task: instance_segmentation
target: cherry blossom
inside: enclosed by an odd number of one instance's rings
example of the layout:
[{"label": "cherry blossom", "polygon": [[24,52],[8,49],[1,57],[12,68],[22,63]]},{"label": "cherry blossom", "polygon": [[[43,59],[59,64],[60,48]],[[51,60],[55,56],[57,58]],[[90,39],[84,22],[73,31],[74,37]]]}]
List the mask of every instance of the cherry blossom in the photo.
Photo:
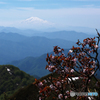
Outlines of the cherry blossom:
[{"label": "cherry blossom", "polygon": [[74,71],[74,69],[71,69],[71,73],[75,72]]},{"label": "cherry blossom", "polygon": [[60,99],[62,99],[63,95],[61,94],[59,94],[58,97]]},{"label": "cherry blossom", "polygon": [[[67,56],[63,53],[64,49],[59,48],[61,47],[55,46],[53,50],[56,55],[55,56],[51,55],[50,56],[47,54],[46,62],[47,60],[48,64],[45,68],[51,72],[55,72],[59,75],[58,76],[57,78],[53,78],[52,75],[48,79],[41,82],[36,80],[35,79],[36,86],[38,86],[40,90],[39,92],[41,96],[42,97],[38,99],[41,100],[42,100],[42,98],[46,96],[47,98],[50,95],[51,91],[55,91],[55,92],[57,95],[56,99],[64,100],[70,97],[70,95],[69,95],[71,91],[72,90],[76,88],[77,89],[74,84],[74,82],[76,79],[75,80],[73,78],[73,76],[76,77],[72,74],[75,72],[81,73],[80,74],[80,75],[77,79],[80,79],[82,80],[82,84],[79,89],[80,91],[84,88],[85,88],[84,91],[86,91],[86,87],[91,83],[91,77],[93,77],[97,67],[99,70],[99,63],[97,59],[98,56],[97,51],[99,43],[98,41],[96,44],[95,37],[93,38],[87,38],[83,40],[83,43],[81,43],[78,39],[78,42],[76,44],[81,47],[75,47],[73,46],[69,51]],[[70,85],[70,90],[67,90],[66,92],[66,85]],[[91,55],[89,55],[93,52],[96,56],[95,57]],[[98,39],[100,42],[100,35],[98,32]],[[75,67],[78,68],[78,71],[75,70]],[[45,83],[49,82],[49,86]],[[80,99],[82,97],[78,97],[77,100]],[[71,80],[72,78],[72,82]]]},{"label": "cherry blossom", "polygon": [[69,50],[69,53],[72,53],[73,51],[74,50]]},{"label": "cherry blossom", "polygon": [[94,45],[94,46],[97,50],[98,46],[98,45]]},{"label": "cherry blossom", "polygon": [[37,86],[42,87],[43,85],[43,83],[41,82],[37,84],[39,85]]},{"label": "cherry blossom", "polygon": [[50,86],[50,87],[53,91],[55,89],[55,85],[54,87],[52,83]]}]

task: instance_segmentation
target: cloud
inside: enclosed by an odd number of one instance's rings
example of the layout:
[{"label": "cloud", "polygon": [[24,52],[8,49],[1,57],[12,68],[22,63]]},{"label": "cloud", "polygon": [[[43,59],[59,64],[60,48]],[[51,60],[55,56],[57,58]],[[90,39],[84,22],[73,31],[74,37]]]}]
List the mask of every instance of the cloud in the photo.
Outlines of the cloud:
[{"label": "cloud", "polygon": [[46,1],[44,0],[17,0],[20,1]]},{"label": "cloud", "polygon": [[29,22],[33,23],[31,22],[36,23],[50,23],[48,21],[41,19],[37,17],[31,17],[27,19],[23,22],[31,23]]},{"label": "cloud", "polygon": [[22,21],[22,23],[26,23],[37,24],[35,23],[42,24],[46,24],[51,25],[55,23],[52,23],[46,20],[40,19],[42,18],[35,17],[31,17],[29,18],[28,18]]},{"label": "cloud", "polygon": [[32,0],[17,0],[20,1],[34,1]]},{"label": "cloud", "polygon": [[20,10],[33,10],[33,7],[18,7],[15,9]]},{"label": "cloud", "polygon": [[100,1],[100,0],[70,0],[73,1]]},{"label": "cloud", "polygon": [[0,4],[6,4],[6,2],[0,2]]},{"label": "cloud", "polygon": [[53,23],[48,21],[40,18],[38,17],[32,17],[28,18],[24,20],[20,21],[19,25],[22,25],[20,26],[25,25],[23,26],[33,28],[37,29],[41,28],[41,29],[45,27],[51,27],[55,24]]},{"label": "cloud", "polygon": [[[14,27],[18,26],[17,27],[35,28],[39,29],[37,28],[48,27],[53,26],[61,28],[62,26],[62,28],[66,28],[66,26],[80,26],[84,27],[83,26],[87,27],[100,28],[100,19],[99,21],[100,15],[100,8],[92,8],[94,7],[86,8],[88,7],[80,8],[71,8],[55,9],[42,9],[26,8],[25,7],[23,8],[6,9],[0,9],[1,14],[0,17],[0,23],[1,27],[3,25],[8,25],[9,27],[9,23],[13,22],[12,23],[13,28]],[[5,17],[6,16],[8,17]]]}]

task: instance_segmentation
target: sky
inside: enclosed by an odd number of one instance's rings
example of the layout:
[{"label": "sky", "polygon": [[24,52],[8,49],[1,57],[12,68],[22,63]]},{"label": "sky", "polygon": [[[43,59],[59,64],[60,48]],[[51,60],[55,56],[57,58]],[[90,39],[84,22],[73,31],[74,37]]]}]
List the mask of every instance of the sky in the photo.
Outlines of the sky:
[{"label": "sky", "polygon": [[36,29],[36,30],[40,29],[51,28],[66,29],[66,27],[84,27],[95,28],[100,29],[100,0],[0,0],[0,26],[10,27],[25,28]]}]

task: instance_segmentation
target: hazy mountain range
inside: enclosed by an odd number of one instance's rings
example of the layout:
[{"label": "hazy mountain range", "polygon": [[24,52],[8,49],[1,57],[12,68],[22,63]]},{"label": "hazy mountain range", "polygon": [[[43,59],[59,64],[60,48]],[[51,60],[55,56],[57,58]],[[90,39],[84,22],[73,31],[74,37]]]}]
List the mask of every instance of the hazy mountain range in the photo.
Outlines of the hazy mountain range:
[{"label": "hazy mountain range", "polygon": [[16,33],[6,33],[2,32],[1,34],[0,32],[0,56],[1,56],[0,60],[0,64],[3,64],[10,61],[22,59],[28,56],[32,56],[34,57],[39,56],[45,53],[49,52],[53,50],[53,46],[56,46],[57,45],[63,48],[71,48],[73,44],[74,46],[75,44],[75,42],[65,40],[61,39],[50,39],[45,37],[35,36],[31,37],[27,37],[22,35],[20,35]]},{"label": "hazy mountain range", "polygon": [[[21,60],[15,61],[13,61],[6,64],[11,64],[18,67],[19,68],[29,74],[34,76],[35,75],[40,76],[38,77],[42,77],[50,73],[49,71],[45,69],[45,68],[47,64],[46,60],[47,54],[44,54],[39,57],[34,58],[36,57],[27,57]],[[67,55],[67,54],[69,50],[70,49],[65,49],[67,50],[64,50],[65,55]],[[54,55],[54,53],[52,52],[50,52],[49,55],[51,54]]]},{"label": "hazy mountain range", "polygon": [[2,32],[0,34],[0,56],[1,56],[0,60],[0,64],[6,64],[4,63],[9,62],[15,60],[19,60],[29,56],[33,56],[34,57],[39,56],[45,53],[50,52],[53,50],[53,46],[56,46],[57,45],[65,49],[70,49],[73,45],[76,46],[76,43],[79,38],[82,42],[82,40],[87,37],[94,37],[93,35],[89,35],[84,33],[80,33],[73,31],[58,31],[60,32],[55,32],[43,33],[33,34],[35,35],[31,37],[23,35],[16,33],[10,33],[12,32],[8,33]]},{"label": "hazy mountain range", "polygon": [[[3,31],[1,30],[6,31],[0,33],[0,64],[12,64],[18,67],[22,70],[32,75],[36,75],[40,77],[44,76],[48,74],[48,71],[45,70],[46,63],[45,59],[46,57],[46,53],[48,53],[52,51],[54,46],[58,45],[59,46],[62,48],[66,49],[66,53],[68,53],[68,51],[73,45],[76,46],[78,46],[74,43],[76,43],[78,39],[82,41],[84,39],[88,37],[94,37],[94,35],[90,35],[85,33],[72,31],[64,31],[50,32],[38,33],[33,33],[34,36],[28,37],[30,36],[20,35],[22,34],[17,31],[19,30],[15,28],[8,27],[4,29],[4,27],[0,27],[0,30]],[[10,30],[18,32],[18,33],[13,33],[11,32],[7,33],[9,29],[10,32]],[[26,31],[29,32],[30,35],[30,31]],[[25,33],[25,30],[24,31]],[[42,70],[44,71],[41,71]]]},{"label": "hazy mountain range", "polygon": [[[90,37],[94,37],[94,35],[91,35],[80,32],[70,31],[65,31],[47,32],[42,32],[31,30],[21,30],[14,28],[9,27],[5,28],[4,27],[0,27],[0,64],[11,64],[9,65],[1,65],[0,68],[0,85],[0,100],[3,100],[5,93],[3,96],[3,92],[7,91],[6,92],[9,96],[20,88],[22,88],[12,96],[9,100],[13,100],[15,98],[19,100],[25,100],[28,98],[32,98],[32,99],[29,100],[33,100],[33,94],[34,94],[34,99],[37,95],[37,93],[38,89],[32,84],[28,83],[28,82],[32,82],[34,81],[34,77],[31,76],[35,76],[35,78],[38,78],[43,77],[39,80],[42,80],[49,76],[48,74],[50,73],[49,71],[45,69],[46,64],[47,66],[46,58],[46,54],[48,53],[50,54],[48,55],[53,54],[53,46],[54,46],[58,45],[59,47],[64,48],[64,52],[66,56],[72,46],[78,46],[74,43],[76,43],[78,39],[82,41],[84,39]],[[97,74],[97,76],[96,77],[100,79],[100,72],[98,69]],[[30,85],[24,88],[21,87],[26,85],[28,85],[26,84],[30,84]],[[98,58],[100,62],[100,54],[99,54]],[[100,53],[100,50],[99,48],[98,53]],[[90,85],[93,86],[93,84]],[[22,71],[19,70],[24,70]],[[19,95],[20,93],[20,97]]]},{"label": "hazy mountain range", "polygon": [[[68,26],[64,29],[54,28],[56,27],[47,28],[46,30],[46,28],[41,30],[29,29],[20,29],[13,27],[6,27],[0,26],[0,32],[3,32],[10,33],[8,32],[23,34],[21,35],[32,36],[35,34],[47,32],[54,32],[63,30],[68,31],[72,31],[81,32],[89,34],[95,34],[96,32],[95,28],[83,27],[75,26],[77,27],[73,26]],[[100,29],[97,30],[100,31]]]},{"label": "hazy mountain range", "polygon": [[[18,67],[19,69],[24,71],[29,74],[34,76],[35,75],[41,77],[42,77],[50,73],[49,71],[45,69],[45,68],[48,63],[46,61],[47,54],[44,54],[39,57],[34,58],[36,57],[27,57],[21,60],[13,61],[6,64],[10,64]],[[97,71],[97,76],[96,77],[100,79],[100,70]],[[69,51],[69,49],[65,49],[64,52],[65,55],[67,55]],[[54,54],[55,53],[51,52],[48,54],[51,55],[51,54],[54,55]],[[100,63],[100,53],[98,57],[99,61]],[[97,51],[100,52],[100,50]]]}]

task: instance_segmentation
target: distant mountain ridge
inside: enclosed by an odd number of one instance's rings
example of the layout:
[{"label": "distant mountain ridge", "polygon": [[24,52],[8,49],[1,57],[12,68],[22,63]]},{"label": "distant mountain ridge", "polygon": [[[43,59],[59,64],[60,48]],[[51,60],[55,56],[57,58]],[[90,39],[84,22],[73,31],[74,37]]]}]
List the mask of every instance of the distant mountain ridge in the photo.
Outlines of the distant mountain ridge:
[{"label": "distant mountain ridge", "polygon": [[10,33],[0,32],[0,39],[13,41],[14,42],[19,42],[23,41],[29,37],[16,33],[8,32]]},{"label": "distant mountain ridge", "polygon": [[[46,61],[47,54],[43,54],[44,55],[42,55],[39,57],[27,57],[21,60],[13,61],[6,64],[10,64],[15,66],[19,68],[19,69],[24,71],[29,74],[34,76],[35,75],[40,76],[38,77],[42,77],[49,74],[50,72],[47,70],[45,68],[48,63]],[[100,71],[99,70],[95,73],[97,73],[97,76],[96,77],[100,79]],[[65,49],[64,52],[65,55],[67,55],[69,51],[69,49]],[[55,54],[53,52],[49,52],[51,53],[47,53],[50,55],[52,54],[53,55]],[[100,61],[100,55],[99,53],[98,57],[99,63]],[[100,50],[97,51],[100,52]]]},{"label": "distant mountain ridge", "polygon": [[24,58],[28,56],[31,56],[36,57],[48,52],[52,51],[53,46],[56,46],[57,45],[63,48],[71,48],[71,46],[75,44],[75,42],[59,39],[51,39],[41,36],[42,37],[38,36],[28,37],[15,33],[6,33],[2,32],[1,34],[0,32],[0,56],[1,56],[0,60],[0,64],[4,64],[11,61],[15,60],[19,60]]},{"label": "distant mountain ridge", "polygon": [[[0,35],[0,56],[1,56],[0,60],[0,64],[4,64],[8,62],[10,62],[14,60],[18,60],[23,59],[26,57],[30,56],[37,57],[45,53],[52,51],[53,47],[54,46],[58,45],[59,46],[66,49],[69,48],[73,47],[71,46],[76,46],[76,43],[79,38],[80,41],[84,41],[82,40],[88,37],[94,37],[93,35],[89,35],[81,32],[69,31],[59,31],[57,32],[50,32],[40,33],[36,34],[38,33],[33,33],[33,36],[32,37],[21,35],[19,34],[21,33],[10,33],[12,32],[7,33],[1,32]],[[75,42],[72,42],[73,41]]]},{"label": "distant mountain ridge", "polygon": [[43,32],[32,29],[20,29],[13,27],[6,27],[0,26],[0,32],[9,33],[19,33],[20,35],[29,36],[33,36],[33,34],[36,34],[41,33]]},{"label": "distant mountain ridge", "polygon": [[42,33],[38,34],[35,34],[39,36],[44,36],[48,38],[57,39],[57,38],[61,39],[68,40],[75,42],[77,42],[78,38],[82,43],[83,39],[88,38],[90,38],[91,36],[91,38],[97,35],[90,35],[82,32],[70,31],[57,31],[55,32],[45,32],[41,34]]},{"label": "distant mountain ridge", "polygon": [[[47,29],[50,31],[44,32],[47,30],[41,31],[39,31],[31,29],[26,29],[24,30],[18,29],[14,27],[4,27],[0,26],[0,32],[11,33],[16,33],[26,36],[31,36],[29,37],[36,36],[41,36],[53,39],[57,39],[55,38],[61,39],[68,40],[76,42],[78,38],[79,39],[82,41],[84,38],[91,37],[95,37],[93,36],[97,34],[96,33],[95,29],[91,28],[87,28],[85,27],[81,28],[83,27],[76,27],[70,28],[72,27],[67,27],[67,30],[59,30],[59,28],[57,32],[57,29],[52,31],[52,29]],[[94,35],[88,34],[89,33],[85,31],[85,29],[88,30],[89,29],[90,30],[91,29],[93,31]],[[77,28],[78,28],[80,29],[77,29],[81,31],[76,32],[78,31],[73,31]],[[83,33],[83,28],[84,30],[84,31]],[[80,30],[82,29],[82,31]]]},{"label": "distant mountain ridge", "polygon": [[[44,54],[40,56],[35,58],[36,57],[27,57],[21,60],[15,61],[13,61],[6,64],[10,64],[13,65],[17,67],[21,70],[22,70],[31,75],[35,75],[34,74],[40,77],[42,77],[50,73],[49,71],[45,69],[45,68],[47,64],[46,60],[47,54]],[[69,51],[69,49],[65,49],[64,52],[66,56]],[[50,52],[49,55],[51,54],[54,55],[54,53],[52,52]]]}]

